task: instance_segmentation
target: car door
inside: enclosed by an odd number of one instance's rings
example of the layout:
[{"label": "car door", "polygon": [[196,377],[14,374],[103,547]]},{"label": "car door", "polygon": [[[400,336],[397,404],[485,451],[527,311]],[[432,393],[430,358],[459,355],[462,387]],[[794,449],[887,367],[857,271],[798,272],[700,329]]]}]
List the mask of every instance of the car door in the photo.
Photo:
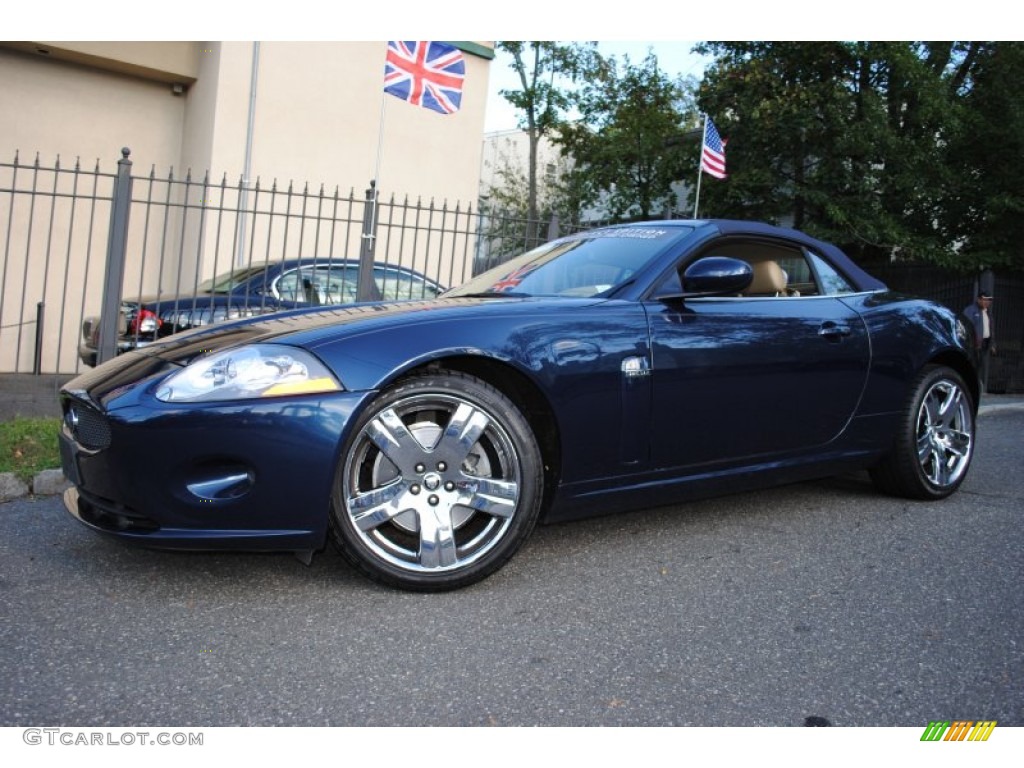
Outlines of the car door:
[{"label": "car door", "polygon": [[748,291],[737,297],[675,299],[647,302],[652,351],[652,406],[651,457],[655,468],[690,467],[715,463],[745,463],[757,457],[757,461],[823,445],[841,433],[857,407],[866,379],[870,355],[867,331],[859,315],[840,301],[841,291],[824,284],[803,250],[786,243],[759,241],[752,243],[730,241],[703,252],[747,259],[753,264],[785,265],[782,291]]}]

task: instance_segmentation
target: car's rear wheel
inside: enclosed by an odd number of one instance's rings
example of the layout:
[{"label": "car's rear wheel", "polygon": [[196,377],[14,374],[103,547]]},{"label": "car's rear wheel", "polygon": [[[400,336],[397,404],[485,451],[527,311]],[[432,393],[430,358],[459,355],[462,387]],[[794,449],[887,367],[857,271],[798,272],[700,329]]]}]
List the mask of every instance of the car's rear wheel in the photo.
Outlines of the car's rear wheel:
[{"label": "car's rear wheel", "polygon": [[383,393],[358,420],[342,455],[332,501],[332,530],[334,541],[345,558],[368,577],[393,586],[424,591],[455,589],[480,580],[496,571],[514,554],[533,529],[539,514],[543,480],[539,448],[527,421],[510,398],[482,380],[457,372],[444,371],[409,377]]},{"label": "car's rear wheel", "polygon": [[891,452],[870,473],[877,487],[886,492],[915,499],[937,499],[946,497],[955,491],[965,479],[974,452],[975,410],[972,396],[959,374],[944,365],[925,368],[916,381],[904,411],[895,444]]}]

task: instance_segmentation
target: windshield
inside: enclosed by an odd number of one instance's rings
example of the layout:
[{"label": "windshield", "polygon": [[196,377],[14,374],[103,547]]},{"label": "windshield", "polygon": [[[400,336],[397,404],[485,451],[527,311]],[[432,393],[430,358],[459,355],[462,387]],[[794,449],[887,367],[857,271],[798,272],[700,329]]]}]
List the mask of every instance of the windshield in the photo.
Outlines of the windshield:
[{"label": "windshield", "polygon": [[632,226],[587,231],[548,243],[483,273],[443,295],[450,297],[478,295],[561,296],[591,298],[609,294],[612,290],[628,281],[682,232],[677,228],[641,227]]},{"label": "windshield", "polygon": [[198,286],[198,292],[215,293],[227,293],[237,286],[242,284],[252,277],[266,271],[267,264],[239,268],[222,274],[205,281]]}]

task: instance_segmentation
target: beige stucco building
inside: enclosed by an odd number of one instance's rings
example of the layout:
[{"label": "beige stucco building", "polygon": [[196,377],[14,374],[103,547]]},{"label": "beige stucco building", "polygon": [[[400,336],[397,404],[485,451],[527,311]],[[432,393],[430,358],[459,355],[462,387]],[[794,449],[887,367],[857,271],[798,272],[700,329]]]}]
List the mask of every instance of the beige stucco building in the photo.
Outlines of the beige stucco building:
[{"label": "beige stucco building", "polygon": [[[134,181],[122,296],[185,295],[201,281],[234,266],[294,257],[358,258],[366,190],[375,177],[383,204],[391,198],[476,210],[478,197],[485,107],[493,43],[454,42],[464,53],[465,75],[460,110],[444,115],[383,93],[387,42],[0,42],[0,274],[0,371],[69,371],[78,368],[76,349],[82,317],[100,312],[114,176],[123,146],[129,148]],[[474,223],[466,217],[455,231],[449,214],[414,216],[397,206],[381,214],[374,258],[416,269],[449,286],[467,277],[474,245]],[[227,190],[201,186],[207,171],[212,185],[225,184]],[[343,198],[323,205],[316,194]]]},{"label": "beige stucco building", "polygon": [[[38,152],[46,164],[58,155],[65,161],[116,161],[122,146],[130,147],[136,167],[210,172],[215,177],[263,179],[361,189],[374,177],[380,147],[379,187],[383,192],[465,202],[476,201],[489,67],[493,52],[492,43],[455,43],[465,53],[466,73],[461,110],[447,116],[385,96],[382,83],[387,42],[42,42],[0,43],[0,159],[9,160],[18,149],[24,158]],[[251,151],[246,173],[246,147]]]}]

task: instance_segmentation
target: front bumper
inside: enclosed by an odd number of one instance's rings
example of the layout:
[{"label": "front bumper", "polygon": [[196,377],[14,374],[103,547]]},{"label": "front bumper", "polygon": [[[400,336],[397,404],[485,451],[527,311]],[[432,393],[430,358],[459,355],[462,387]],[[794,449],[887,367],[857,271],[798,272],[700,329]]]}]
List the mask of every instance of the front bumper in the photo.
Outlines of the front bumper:
[{"label": "front bumper", "polygon": [[182,550],[304,551],[320,549],[324,543],[324,535],[314,530],[271,529],[267,530],[234,530],[162,527],[156,520],[109,500],[91,496],[74,487],[64,492],[63,499],[66,510],[83,525],[99,533],[152,548]]},{"label": "front bumper", "polygon": [[64,422],[60,437],[62,466],[74,487],[64,495],[65,506],[76,519],[92,529],[125,540],[161,548],[186,549],[317,550],[325,544],[332,487],[341,446],[353,414],[368,394],[343,392],[182,407],[157,401],[151,394],[162,375],[99,402],[74,386],[94,373],[69,382],[61,394]]}]

